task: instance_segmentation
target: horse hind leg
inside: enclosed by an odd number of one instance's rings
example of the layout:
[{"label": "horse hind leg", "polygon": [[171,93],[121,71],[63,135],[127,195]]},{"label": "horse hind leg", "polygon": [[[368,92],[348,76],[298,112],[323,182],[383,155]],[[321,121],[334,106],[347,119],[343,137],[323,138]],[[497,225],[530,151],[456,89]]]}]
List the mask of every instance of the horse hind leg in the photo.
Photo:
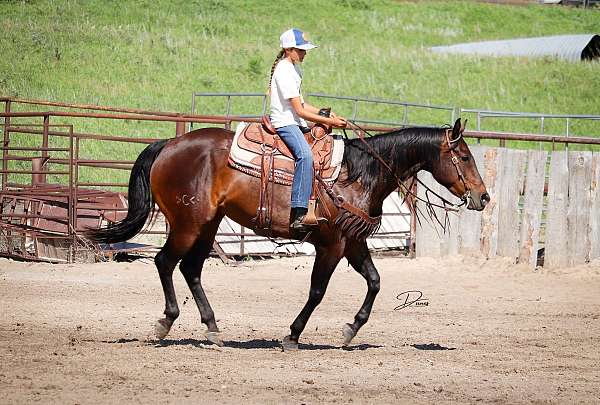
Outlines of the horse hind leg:
[{"label": "horse hind leg", "polygon": [[159,275],[165,298],[165,308],[164,313],[165,317],[160,319],[156,322],[154,331],[157,338],[162,339],[166,337],[170,330],[174,322],[178,317],[180,313],[174,289],[172,275],[179,258],[172,254],[169,248],[169,239],[155,258],[155,262]]},{"label": "horse hind leg", "polygon": [[207,298],[201,282],[201,276],[204,263],[209,254],[212,247],[217,230],[222,217],[219,217],[204,225],[193,247],[189,251],[183,259],[180,265],[180,269],[185,279],[197,305],[201,318],[201,322],[207,326],[207,331],[206,336],[209,341],[219,346],[223,346],[223,342],[219,336],[220,332],[217,326],[213,310]]},{"label": "horse hind leg", "polygon": [[168,335],[174,322],[179,316],[180,313],[173,284],[173,272],[177,264],[190,250],[194,244],[195,234],[190,232],[182,232],[172,229],[167,241],[159,253],[155,256],[155,262],[159,275],[165,298],[165,308],[164,313],[165,317],[158,320],[155,325],[155,334],[158,339],[162,339]]}]

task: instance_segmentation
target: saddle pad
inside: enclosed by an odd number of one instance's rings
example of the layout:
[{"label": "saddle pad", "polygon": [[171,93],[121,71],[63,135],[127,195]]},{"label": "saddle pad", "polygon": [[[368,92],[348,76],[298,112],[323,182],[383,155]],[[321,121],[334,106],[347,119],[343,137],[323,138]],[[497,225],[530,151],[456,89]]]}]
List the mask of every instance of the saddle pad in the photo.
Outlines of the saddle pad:
[{"label": "saddle pad", "polygon": [[[261,178],[261,164],[262,158],[260,144],[258,148],[248,148],[247,142],[241,135],[248,125],[253,125],[245,122],[240,122],[237,127],[231,148],[228,161],[230,166],[243,172]],[[331,135],[333,140],[333,147],[330,155],[331,159],[322,166],[327,168],[320,173],[321,177],[330,184],[336,181],[340,171],[344,152],[344,143],[342,138],[337,135]],[[274,180],[277,184],[291,185],[293,179],[295,163],[293,159],[276,151],[274,157],[274,176],[270,173],[269,180]],[[314,156],[314,161],[320,161],[323,157]],[[281,145],[284,142],[280,139]]]}]

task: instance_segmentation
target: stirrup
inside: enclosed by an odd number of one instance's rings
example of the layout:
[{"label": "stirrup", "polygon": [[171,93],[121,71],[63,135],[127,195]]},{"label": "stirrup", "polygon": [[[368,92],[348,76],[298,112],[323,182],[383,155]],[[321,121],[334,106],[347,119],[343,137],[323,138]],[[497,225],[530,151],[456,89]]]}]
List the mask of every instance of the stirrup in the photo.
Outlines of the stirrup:
[{"label": "stirrup", "polygon": [[303,223],[305,216],[303,216],[296,219],[290,223],[289,228],[290,232],[292,235],[297,234],[301,234],[308,233],[314,230],[318,227],[318,224],[310,225],[312,224],[307,224]]},{"label": "stirrup", "polygon": [[313,227],[329,221],[323,217],[316,217],[316,199],[309,200],[308,211],[302,220],[302,224],[304,225]]}]

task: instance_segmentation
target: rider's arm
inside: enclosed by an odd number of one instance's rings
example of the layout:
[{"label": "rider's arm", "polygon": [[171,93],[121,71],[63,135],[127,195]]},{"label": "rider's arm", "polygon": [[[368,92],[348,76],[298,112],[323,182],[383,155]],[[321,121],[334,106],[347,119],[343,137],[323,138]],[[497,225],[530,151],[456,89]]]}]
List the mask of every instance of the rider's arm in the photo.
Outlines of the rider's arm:
[{"label": "rider's arm", "polygon": [[306,102],[305,102],[301,105],[305,108],[304,109],[312,113],[318,114],[319,110],[319,109]]},{"label": "rider's arm", "polygon": [[346,121],[342,118],[336,116],[328,117],[324,117],[317,114],[319,110],[312,106],[306,103],[303,105],[300,97],[295,97],[290,99],[290,103],[292,107],[298,116],[306,120],[317,123],[321,123],[327,125],[335,127],[345,127]]}]

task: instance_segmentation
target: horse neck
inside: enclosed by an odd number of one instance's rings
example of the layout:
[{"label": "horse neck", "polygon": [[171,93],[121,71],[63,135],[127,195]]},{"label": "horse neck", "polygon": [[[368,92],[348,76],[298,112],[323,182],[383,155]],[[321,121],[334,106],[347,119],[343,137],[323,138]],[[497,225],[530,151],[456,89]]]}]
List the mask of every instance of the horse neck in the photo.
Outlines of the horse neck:
[{"label": "horse neck", "polygon": [[[399,187],[398,181],[402,182],[417,174],[422,169],[430,170],[433,165],[433,160],[437,160],[439,155],[439,145],[442,139],[442,134],[437,135],[437,130],[435,133],[431,132],[423,132],[423,136],[410,136],[410,143],[399,139],[405,134],[402,132],[392,136],[398,137],[399,141],[396,149],[392,154],[391,159],[388,160],[388,164],[393,171],[393,175],[389,173],[389,168],[381,168],[385,174],[380,177],[384,180],[371,190],[371,199],[370,210],[375,211],[380,211],[384,200]],[[377,153],[383,156],[386,152],[375,149]]]}]

